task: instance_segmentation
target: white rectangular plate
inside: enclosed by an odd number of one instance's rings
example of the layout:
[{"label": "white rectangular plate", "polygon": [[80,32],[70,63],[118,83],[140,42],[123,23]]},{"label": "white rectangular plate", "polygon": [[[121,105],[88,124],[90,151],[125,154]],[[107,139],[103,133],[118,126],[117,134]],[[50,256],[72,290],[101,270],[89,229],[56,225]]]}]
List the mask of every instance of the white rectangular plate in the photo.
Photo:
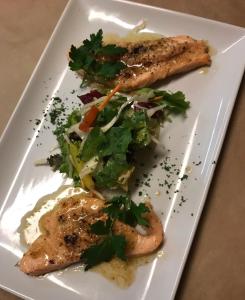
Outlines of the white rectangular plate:
[{"label": "white rectangular plate", "polygon": [[[166,10],[122,1],[74,0],[68,4],[39,62],[2,137],[0,147],[0,162],[2,173],[0,183],[0,248],[1,266],[0,279],[1,287],[28,299],[135,299],[170,299],[174,296],[189,249],[202,209],[215,166],[214,162],[218,157],[244,69],[245,49],[244,29],[221,23]],[[47,156],[50,149],[56,142],[50,131],[43,129],[46,124],[42,111],[48,112],[51,102],[50,97],[58,95],[63,99],[68,98],[68,104],[77,100],[76,96],[79,92],[80,81],[67,67],[67,52],[71,44],[77,44],[90,34],[101,28],[107,33],[112,32],[124,35],[142,19],[147,20],[147,30],[160,33],[167,36],[187,34],[198,39],[206,39],[215,51],[212,65],[208,71],[197,70],[161,83],[161,88],[175,91],[182,89],[192,104],[186,118],[174,118],[174,122],[165,126],[161,134],[161,140],[166,149],[171,149],[168,153],[169,161],[180,169],[180,175],[172,174],[170,180],[173,184],[166,195],[166,186],[159,186],[166,178],[167,173],[159,165],[164,158],[159,156],[155,162],[159,167],[152,169],[153,177],[150,188],[143,189],[151,195],[153,204],[163,222],[166,238],[163,249],[164,255],[160,258],[155,258],[152,263],[139,267],[135,282],[127,289],[121,289],[94,272],[76,272],[70,269],[62,273],[53,273],[41,279],[33,278],[21,273],[15,265],[25,249],[20,243],[17,230],[20,224],[21,218],[26,212],[32,209],[39,198],[58,189],[64,181],[60,173],[54,173],[47,167],[34,167],[34,161]],[[182,181],[177,178],[189,171],[188,179]],[[30,120],[41,119],[41,123],[36,125]],[[160,195],[155,195],[155,191],[160,191]],[[139,200],[138,192],[134,199]],[[70,93],[74,88],[75,94]]]}]

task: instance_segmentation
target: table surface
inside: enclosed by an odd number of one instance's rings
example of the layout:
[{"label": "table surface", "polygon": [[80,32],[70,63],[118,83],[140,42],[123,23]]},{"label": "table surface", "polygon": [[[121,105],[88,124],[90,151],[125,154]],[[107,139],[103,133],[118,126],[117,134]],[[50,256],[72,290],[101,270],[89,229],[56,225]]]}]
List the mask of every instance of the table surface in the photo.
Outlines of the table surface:
[{"label": "table surface", "polygon": [[[235,299],[245,299],[245,230],[245,183],[243,178],[245,166],[245,141],[242,129],[245,129],[245,87],[243,78],[219,160],[215,172],[204,209],[177,293],[176,299],[180,300]],[[29,78],[68,0],[21,0],[1,0],[0,21],[0,68],[0,135],[6,125]],[[200,0],[196,1],[180,0],[138,0],[140,2],[217,20],[240,26],[245,27],[245,0]],[[0,289],[0,300],[15,300],[19,298]]]}]

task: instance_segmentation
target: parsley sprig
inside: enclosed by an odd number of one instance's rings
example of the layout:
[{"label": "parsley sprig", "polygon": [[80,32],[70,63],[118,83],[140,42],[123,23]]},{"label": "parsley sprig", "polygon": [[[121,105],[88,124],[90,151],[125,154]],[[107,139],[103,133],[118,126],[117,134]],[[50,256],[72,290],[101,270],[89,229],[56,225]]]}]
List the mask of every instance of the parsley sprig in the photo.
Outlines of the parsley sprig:
[{"label": "parsley sprig", "polygon": [[155,90],[154,92],[155,96],[158,96],[163,98],[158,102],[161,104],[166,104],[166,109],[170,112],[168,113],[178,114],[185,113],[190,107],[190,102],[186,100],[184,93],[180,91],[178,91],[174,93],[166,92],[168,91]]},{"label": "parsley sprig", "polygon": [[126,244],[126,240],[124,236],[122,235],[109,235],[100,243],[96,245],[94,245],[87,249],[81,256],[82,261],[85,263],[85,271],[86,271],[102,262],[107,262],[111,260],[114,256],[116,256],[123,260],[127,259],[126,258],[125,253]]},{"label": "parsley sprig", "polygon": [[91,225],[90,231],[94,234],[105,236],[97,245],[93,245],[81,254],[81,259],[85,264],[85,271],[92,267],[104,262],[110,261],[113,257],[117,257],[123,260],[126,260],[125,252],[127,243],[125,236],[121,235],[118,235],[113,232],[113,225],[116,220],[119,220],[131,226],[136,226],[137,224],[145,226],[148,226],[148,221],[144,218],[143,214],[149,211],[149,209],[143,202],[138,205],[134,202],[126,195],[122,195],[114,197],[109,201],[108,201],[106,206],[103,210],[107,215],[107,220],[104,222],[100,220]]},{"label": "parsley sprig", "polygon": [[84,40],[82,45],[77,48],[72,44],[69,54],[70,59],[69,65],[71,70],[75,71],[83,69],[88,78],[91,77],[98,80],[102,82],[115,78],[126,65],[119,60],[115,60],[115,57],[119,57],[127,52],[128,49],[117,46],[113,44],[103,45],[103,32],[101,28],[96,34],[91,34],[89,39]]},{"label": "parsley sprig", "polygon": [[147,220],[142,216],[144,213],[149,212],[149,208],[143,203],[141,203],[138,205],[133,201],[126,195],[119,195],[121,196],[113,197],[108,203],[107,207],[106,207],[102,210],[107,213],[108,216],[112,219],[117,219],[131,226],[135,226],[138,224],[143,226],[147,226],[149,225]]}]

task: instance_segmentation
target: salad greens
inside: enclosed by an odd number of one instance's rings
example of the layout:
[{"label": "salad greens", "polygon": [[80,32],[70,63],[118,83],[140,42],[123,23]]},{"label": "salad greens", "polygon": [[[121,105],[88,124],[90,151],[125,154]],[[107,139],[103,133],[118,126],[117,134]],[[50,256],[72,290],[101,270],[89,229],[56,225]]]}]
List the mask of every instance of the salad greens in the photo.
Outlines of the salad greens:
[{"label": "salad greens", "polygon": [[58,170],[74,180],[74,184],[88,189],[92,189],[96,187],[100,189],[111,189],[120,188],[127,190],[129,179],[134,170],[133,159],[134,154],[140,149],[148,147],[152,142],[156,142],[158,139],[160,124],[166,120],[170,114],[184,114],[190,105],[183,93],[179,91],[175,93],[148,88],[144,88],[136,91],[127,96],[119,93],[113,96],[111,100],[103,110],[99,112],[89,132],[83,132],[79,129],[79,125],[82,121],[86,112],[92,105],[96,106],[104,99],[104,95],[93,91],[91,92],[97,95],[97,99],[89,97],[89,93],[80,97],[82,99],[86,99],[85,105],[80,109],[74,109],[68,116],[65,123],[60,122],[58,117],[56,124],[55,134],[60,147],[61,154],[49,157],[48,162],[54,170]]}]

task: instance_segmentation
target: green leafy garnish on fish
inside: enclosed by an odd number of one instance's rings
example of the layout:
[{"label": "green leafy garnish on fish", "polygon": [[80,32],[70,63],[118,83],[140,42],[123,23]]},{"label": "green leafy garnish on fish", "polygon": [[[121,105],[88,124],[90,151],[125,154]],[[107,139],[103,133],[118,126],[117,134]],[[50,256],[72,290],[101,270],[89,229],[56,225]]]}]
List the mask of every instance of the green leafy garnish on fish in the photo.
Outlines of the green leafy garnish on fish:
[{"label": "green leafy garnish on fish", "polygon": [[127,259],[126,258],[125,255],[126,241],[125,237],[122,235],[117,235],[111,234],[113,235],[109,235],[99,243],[90,247],[81,254],[81,259],[82,261],[85,265],[85,271],[86,271],[95,266],[103,262],[107,262],[111,260],[113,257],[117,257],[123,260]]},{"label": "green leafy garnish on fish", "polygon": [[125,254],[127,243],[126,239],[124,235],[118,235],[113,232],[113,223],[117,220],[134,227],[138,225],[148,226],[148,222],[144,216],[145,212],[149,212],[149,208],[143,203],[136,204],[135,202],[130,199],[128,195],[120,195],[113,198],[106,203],[106,207],[102,210],[106,215],[106,221],[99,220],[90,226],[91,233],[101,236],[101,241],[97,244],[90,247],[84,251],[81,255],[81,259],[85,266],[85,271],[101,263],[110,261],[113,257],[117,257],[123,260],[127,259]]},{"label": "green leafy garnish on fish", "polygon": [[117,46],[113,44],[103,45],[103,32],[101,28],[96,34],[91,34],[89,39],[84,40],[82,45],[78,48],[72,45],[69,53],[70,61],[69,63],[70,69],[74,71],[83,70],[88,77],[96,78],[102,81],[109,80],[115,78],[119,74],[121,70],[127,66],[123,62],[114,60],[107,60],[108,57],[113,57],[117,56],[122,55],[127,52],[128,49]]},{"label": "green leafy garnish on fish", "polygon": [[138,205],[133,201],[130,199],[128,195],[119,195],[121,196],[116,196],[111,199],[107,204],[107,207],[102,210],[107,213],[111,218],[117,219],[123,222],[132,226],[134,226],[137,224],[144,226],[148,226],[148,222],[142,215],[147,212],[149,212],[149,208],[143,203],[141,203]]}]

